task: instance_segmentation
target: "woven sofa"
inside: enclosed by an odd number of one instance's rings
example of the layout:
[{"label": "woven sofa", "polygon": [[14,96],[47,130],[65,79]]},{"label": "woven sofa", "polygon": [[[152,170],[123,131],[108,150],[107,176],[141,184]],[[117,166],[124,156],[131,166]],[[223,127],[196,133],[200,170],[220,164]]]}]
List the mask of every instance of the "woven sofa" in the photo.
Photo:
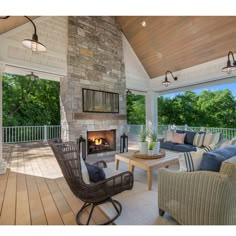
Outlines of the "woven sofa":
[{"label": "woven sofa", "polygon": [[[158,175],[158,200],[159,214],[162,216],[167,211],[178,223],[186,225],[236,225],[236,156],[234,153],[234,156],[222,162],[220,168],[219,172],[213,171],[207,171],[183,172],[175,171],[164,168],[160,169]],[[217,162],[220,160],[218,152],[214,150],[210,155],[215,157]],[[236,149],[236,145],[234,145],[235,151]]]}]

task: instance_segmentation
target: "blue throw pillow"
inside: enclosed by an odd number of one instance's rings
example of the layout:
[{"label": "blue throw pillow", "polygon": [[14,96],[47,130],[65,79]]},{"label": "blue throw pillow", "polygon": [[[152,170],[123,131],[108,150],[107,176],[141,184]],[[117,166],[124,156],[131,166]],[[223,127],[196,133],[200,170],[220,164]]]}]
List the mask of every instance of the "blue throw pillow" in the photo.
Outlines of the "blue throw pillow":
[{"label": "blue throw pillow", "polygon": [[200,166],[200,170],[208,171],[212,171],[219,172],[222,162],[234,156],[236,156],[236,145],[233,145],[223,148],[216,149],[213,151],[206,153],[203,154],[203,157]]},{"label": "blue throw pillow", "polygon": [[87,163],[84,164],[86,165],[88,172],[90,181],[94,182],[94,183],[104,180],[106,178],[105,173],[103,169],[93,165],[91,165]]},{"label": "blue throw pillow", "polygon": [[189,144],[193,145],[193,142],[196,132],[192,131],[186,131],[185,141],[183,141],[187,144]]}]

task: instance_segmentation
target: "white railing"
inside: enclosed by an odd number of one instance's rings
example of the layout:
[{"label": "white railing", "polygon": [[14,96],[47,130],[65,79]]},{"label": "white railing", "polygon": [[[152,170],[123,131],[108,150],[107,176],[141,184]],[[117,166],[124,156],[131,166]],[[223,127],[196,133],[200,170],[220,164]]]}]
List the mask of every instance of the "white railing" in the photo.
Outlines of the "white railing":
[{"label": "white railing", "polygon": [[[127,125],[128,127],[128,135],[131,141],[137,141],[139,140],[139,136],[138,134],[141,127],[146,128],[146,125]],[[162,137],[163,136],[163,132],[166,130],[170,129],[170,126],[168,125],[159,125],[158,128],[158,133],[159,137]]]},{"label": "white railing", "polygon": [[[197,132],[202,131],[209,131],[213,133],[218,133],[218,132],[222,134],[224,138],[229,139],[236,137],[236,128],[227,128],[209,127],[193,127],[186,125],[159,125],[158,128],[158,134],[160,138],[163,137],[163,131],[168,130],[172,128],[189,131],[193,131]],[[128,134],[131,141],[138,141],[138,133],[141,127],[141,126],[146,127],[143,125],[133,125],[129,124],[128,127]]]},{"label": "white railing", "polygon": [[57,138],[61,136],[61,126],[59,125],[46,125],[42,126],[19,126],[3,127],[3,142],[6,143],[18,143],[25,142],[42,141],[46,141],[53,138]]}]

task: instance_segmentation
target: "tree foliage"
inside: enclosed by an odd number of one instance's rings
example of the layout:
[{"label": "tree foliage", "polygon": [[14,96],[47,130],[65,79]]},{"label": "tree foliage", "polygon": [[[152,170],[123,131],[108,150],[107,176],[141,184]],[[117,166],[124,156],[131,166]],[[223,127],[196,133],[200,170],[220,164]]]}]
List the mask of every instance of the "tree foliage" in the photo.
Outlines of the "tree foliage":
[{"label": "tree foliage", "polygon": [[60,124],[60,108],[59,97],[60,83],[55,81],[44,80],[42,79],[32,80],[24,76],[4,74],[3,79],[3,126],[25,126],[30,125],[56,125]]},{"label": "tree foliage", "polygon": [[[158,118],[159,124],[171,124],[182,125],[186,124],[190,126],[194,126],[201,127],[201,126],[208,127],[235,128],[236,112],[236,98],[232,94],[230,90],[227,89],[219,91],[210,91],[206,90],[199,94],[191,91],[188,91],[182,94],[180,94],[172,98],[166,97],[158,97]],[[140,98],[133,95],[129,95],[127,100],[128,118],[128,124],[145,124],[145,101],[144,97]]]},{"label": "tree foliage", "polygon": [[135,124],[139,125],[140,124],[144,125],[145,123],[146,118],[145,107],[145,97],[142,95],[128,94],[127,97],[127,123],[130,124]]}]

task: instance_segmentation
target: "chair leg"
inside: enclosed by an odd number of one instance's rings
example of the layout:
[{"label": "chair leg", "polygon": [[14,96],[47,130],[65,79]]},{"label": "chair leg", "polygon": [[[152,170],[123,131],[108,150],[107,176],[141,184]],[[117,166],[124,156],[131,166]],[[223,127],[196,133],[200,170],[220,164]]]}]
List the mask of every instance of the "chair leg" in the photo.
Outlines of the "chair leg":
[{"label": "chair leg", "polygon": [[92,204],[92,208],[89,215],[87,222],[87,225],[89,225],[90,220],[95,206],[96,205]]},{"label": "chair leg", "polygon": [[159,215],[162,216],[164,215],[165,211],[163,211],[163,210],[159,208]]},{"label": "chair leg", "polygon": [[111,202],[111,203],[115,209],[117,213],[113,218],[102,224],[100,225],[107,225],[113,223],[115,219],[117,219],[120,215],[122,210],[122,206],[121,205],[117,200],[112,200],[114,199],[110,198],[106,200],[98,203],[84,203],[84,204],[77,214],[76,217],[76,221],[78,225],[84,225],[80,222],[80,218],[83,213],[85,209],[91,205],[92,205],[92,210],[91,208],[87,221],[87,223],[85,224],[89,225],[90,220],[92,216],[94,209],[94,207],[107,202]]}]

